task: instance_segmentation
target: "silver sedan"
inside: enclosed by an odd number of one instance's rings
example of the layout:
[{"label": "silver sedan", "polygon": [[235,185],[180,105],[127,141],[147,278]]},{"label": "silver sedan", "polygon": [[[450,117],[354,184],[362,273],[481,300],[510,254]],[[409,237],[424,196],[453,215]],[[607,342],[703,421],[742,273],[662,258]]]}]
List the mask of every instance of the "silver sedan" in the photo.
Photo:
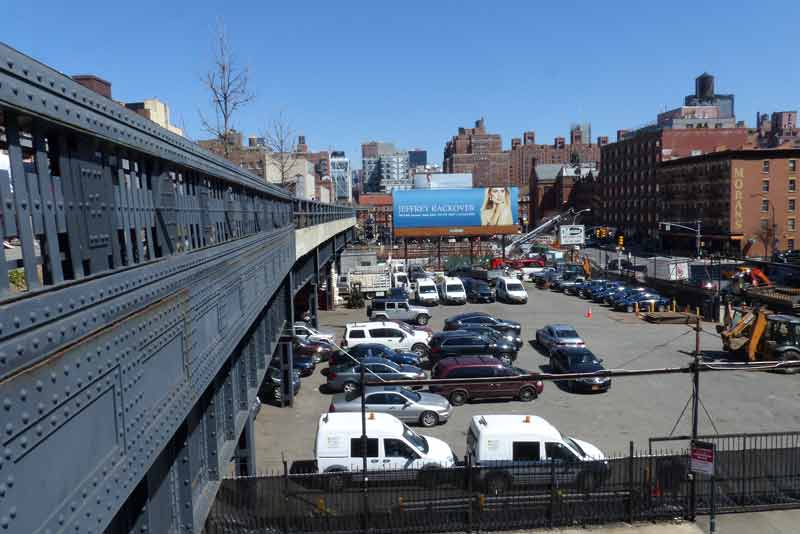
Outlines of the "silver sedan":
[{"label": "silver sedan", "polygon": [[[416,392],[409,389],[395,386],[366,387],[366,411],[388,413],[403,421],[410,423],[417,423],[425,427],[431,427],[446,422],[450,416],[452,408],[448,400],[440,395],[426,392]],[[350,393],[335,394],[329,407],[329,412],[359,412],[361,408],[361,397],[358,391]]]},{"label": "silver sedan", "polygon": [[540,329],[536,333],[536,342],[540,347],[549,351],[557,347],[585,347],[585,343],[572,326],[565,324],[552,324]]}]

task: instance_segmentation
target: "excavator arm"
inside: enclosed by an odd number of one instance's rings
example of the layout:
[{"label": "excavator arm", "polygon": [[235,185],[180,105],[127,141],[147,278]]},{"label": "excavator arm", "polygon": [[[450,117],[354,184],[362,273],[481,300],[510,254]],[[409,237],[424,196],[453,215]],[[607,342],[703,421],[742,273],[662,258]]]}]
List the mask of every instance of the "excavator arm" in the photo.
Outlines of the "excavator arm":
[{"label": "excavator arm", "polygon": [[768,287],[772,285],[771,281],[761,269],[757,268],[751,268],[750,271],[751,281],[754,286],[758,286],[759,285],[758,281],[760,280],[762,282]]},{"label": "excavator arm", "polygon": [[765,332],[768,324],[767,313],[762,310],[759,310],[750,336],[748,347],[748,361],[756,361],[758,358],[759,347],[761,339]]}]

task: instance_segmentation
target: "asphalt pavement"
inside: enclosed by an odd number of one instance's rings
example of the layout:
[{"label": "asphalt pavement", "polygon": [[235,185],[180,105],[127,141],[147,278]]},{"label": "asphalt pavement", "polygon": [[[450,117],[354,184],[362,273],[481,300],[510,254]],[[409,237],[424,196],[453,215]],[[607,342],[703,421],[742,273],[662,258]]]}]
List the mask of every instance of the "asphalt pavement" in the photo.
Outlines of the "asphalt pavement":
[{"label": "asphalt pavement", "polygon": [[[464,454],[467,427],[472,416],[482,414],[534,414],[544,417],[564,433],[593,443],[608,455],[625,455],[632,440],[638,450],[647,450],[649,437],[688,434],[691,428],[688,408],[684,411],[691,394],[690,375],[655,375],[632,378],[615,378],[608,393],[592,394],[569,393],[557,383],[547,383],[540,398],[527,404],[519,401],[478,401],[456,408],[449,422],[420,432],[447,441],[460,456]],[[527,305],[491,304],[434,307],[431,328],[441,330],[445,317],[471,309],[477,309],[522,322],[524,339],[533,340],[536,329],[550,323],[568,323],[575,326],[593,352],[604,359],[607,368],[639,369],[681,366],[689,363],[695,342],[694,330],[686,325],[655,325],[643,322],[632,314],[618,313],[573,297],[526,285],[531,296]],[[699,421],[700,434],[780,431],[800,429],[800,376],[768,373],[726,372],[702,374],[700,389],[702,404]],[[292,409],[264,405],[256,420],[257,465],[260,471],[280,471],[283,456],[289,461],[313,458],[314,438],[319,416],[327,411],[331,396],[319,390],[324,381],[319,366],[313,376],[303,379],[301,390]],[[341,334],[345,323],[365,320],[364,310],[341,309],[320,313],[321,326]],[[530,343],[525,344],[515,365],[525,368],[546,370],[548,359]],[[722,357],[720,340],[711,324],[705,323],[699,340],[707,358]],[[585,316],[591,306],[592,318]]]}]

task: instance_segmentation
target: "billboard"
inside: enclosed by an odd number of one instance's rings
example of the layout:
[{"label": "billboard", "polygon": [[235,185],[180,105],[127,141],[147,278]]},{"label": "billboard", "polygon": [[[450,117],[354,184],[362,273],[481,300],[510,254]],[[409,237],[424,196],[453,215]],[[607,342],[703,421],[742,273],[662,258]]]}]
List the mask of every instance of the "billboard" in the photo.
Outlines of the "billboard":
[{"label": "billboard", "polygon": [[448,173],[422,172],[415,175],[413,179],[413,188],[418,189],[455,188],[473,188],[472,173]]},{"label": "billboard", "polygon": [[518,233],[518,187],[495,187],[486,188],[430,189],[395,190],[393,194],[393,213],[394,235],[400,237],[411,236],[471,236]]}]

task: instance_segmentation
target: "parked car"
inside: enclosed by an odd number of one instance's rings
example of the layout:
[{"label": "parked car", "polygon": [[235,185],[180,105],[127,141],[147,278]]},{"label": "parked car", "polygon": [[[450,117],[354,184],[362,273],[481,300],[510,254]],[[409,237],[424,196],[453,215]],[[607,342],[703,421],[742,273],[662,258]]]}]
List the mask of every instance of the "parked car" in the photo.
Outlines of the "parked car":
[{"label": "parked car", "polygon": [[549,351],[557,347],[584,347],[585,343],[572,326],[565,324],[552,324],[540,329],[536,331],[536,343],[541,347]]},{"label": "parked car", "polygon": [[340,350],[334,354],[329,362],[330,367],[351,363],[355,363],[353,359],[360,360],[366,357],[381,357],[391,361],[399,365],[410,365],[420,367],[420,358],[416,353],[410,352],[398,352],[389,348],[385,345],[377,343],[363,343],[350,348],[345,352]]},{"label": "parked car", "polygon": [[[389,413],[404,422],[418,424],[424,427],[432,427],[446,422],[453,411],[450,402],[440,395],[426,392],[417,392],[405,387],[389,386],[370,386],[366,388],[364,403],[367,411],[377,413]],[[360,413],[362,400],[360,390],[350,393],[342,393],[334,395],[329,406],[329,413],[354,412]]]},{"label": "parked car", "polygon": [[592,282],[592,281],[584,278],[575,281],[575,283],[565,285],[563,288],[563,292],[568,295],[579,295],[583,287]]},{"label": "parked car", "polygon": [[495,290],[489,286],[487,282],[471,278],[467,278],[462,280],[465,289],[468,302],[478,303],[485,302],[487,303],[494,302],[496,297]]},{"label": "parked car", "polygon": [[[550,354],[550,370],[554,373],[590,373],[605,370],[602,364],[603,360],[598,358],[589,350],[584,347],[559,347],[553,349]],[[566,381],[567,388],[571,391],[582,389],[592,391],[607,391],[611,385],[611,377],[593,377]]]},{"label": "parked car", "polygon": [[[428,482],[429,468],[448,468],[455,464],[456,458],[450,446],[442,440],[429,436],[421,436],[405,425],[399,419],[388,413],[373,413],[364,424],[360,413],[326,413],[320,417],[317,427],[314,465],[317,473],[326,473],[327,491],[339,491],[350,483],[360,483],[364,455],[368,456],[370,460],[367,464],[370,481],[385,479],[394,480],[403,475],[414,477],[425,486]],[[363,450],[362,433],[366,424],[367,450]]]},{"label": "parked car", "polygon": [[416,353],[422,358],[426,357],[428,353],[428,342],[432,335],[428,331],[412,329],[390,321],[381,322],[349,323],[345,326],[344,338],[341,343],[341,347],[346,348],[353,347],[362,343],[377,343],[387,345],[390,349]]},{"label": "parked car", "polygon": [[594,302],[601,303],[605,302],[606,298],[619,292],[624,291],[629,288],[622,283],[615,283],[609,285],[604,288],[599,289],[592,292],[592,299]]},{"label": "parked car", "polygon": [[[453,406],[462,405],[471,399],[516,398],[522,401],[532,401],[543,391],[543,382],[534,380],[524,381],[506,381],[458,384],[434,385],[430,387],[431,392],[438,393],[448,398]],[[497,378],[526,375],[530,372],[519,368],[506,366],[502,362],[491,356],[461,356],[442,359],[434,368],[432,377],[438,379],[467,378]]]},{"label": "parked car", "polygon": [[[313,357],[296,353],[293,353],[292,361],[293,369],[299,373],[300,377],[304,377],[311,376],[316,368],[316,364]],[[280,355],[275,355],[270,363],[270,367],[280,369]]]},{"label": "parked car", "polygon": [[604,288],[609,286],[612,282],[605,280],[589,280],[578,286],[576,286],[576,293],[580,298],[589,299],[594,291]]},{"label": "parked car", "polygon": [[[265,378],[260,387],[258,393],[258,397],[263,401],[269,400],[276,403],[281,403],[281,372],[279,368],[270,366],[267,369]],[[296,396],[299,391],[301,386],[300,373],[294,369],[292,372],[292,381],[291,392],[287,391],[286,394],[287,399]]]},{"label": "parked car", "polygon": [[440,301],[446,304],[466,304],[467,298],[463,284],[459,278],[449,277],[445,277],[438,283],[438,289]]},{"label": "parked car", "polygon": [[528,299],[528,294],[524,287],[518,278],[505,277],[497,278],[495,287],[497,299],[509,303],[527,303]]},{"label": "parked car", "polygon": [[403,300],[408,300],[409,296],[405,288],[401,286],[397,286],[399,287],[394,287],[389,290],[387,296],[388,299]]},{"label": "parked car", "polygon": [[428,306],[439,304],[439,296],[436,284],[431,278],[417,278],[412,284],[412,295],[416,303]]},{"label": "parked car", "polygon": [[450,317],[445,320],[444,327],[444,331],[461,329],[464,325],[482,325],[490,327],[499,332],[506,333],[506,332],[518,334],[521,332],[521,326],[518,322],[495,317],[485,312],[475,311],[458,314]]},{"label": "parked car", "polygon": [[632,312],[636,309],[638,303],[638,308],[642,311],[648,311],[651,305],[657,311],[664,311],[669,307],[670,301],[660,295],[646,291],[636,292],[625,298],[615,300],[614,305],[614,309],[619,311]]},{"label": "parked car", "polygon": [[303,322],[295,322],[293,328],[295,337],[305,340],[305,341],[320,342],[320,341],[335,344],[336,338],[335,334],[332,332],[324,331],[316,329],[307,323]]},{"label": "parked car", "polygon": [[571,277],[563,277],[553,282],[551,286],[551,290],[559,292],[566,292],[567,288],[571,287],[579,283],[583,283],[586,279],[581,276],[573,276]]},{"label": "parked car", "polygon": [[513,331],[504,332],[499,332],[489,326],[481,324],[463,324],[460,329],[461,330],[472,331],[480,333],[482,335],[500,339],[514,346],[515,350],[518,351],[523,347],[524,343],[521,337]]},{"label": "parked car", "polygon": [[429,358],[434,364],[444,358],[468,355],[490,355],[495,357],[506,365],[511,365],[517,356],[517,351],[514,345],[501,338],[485,336],[473,331],[463,330],[436,333],[430,341],[430,353]]},{"label": "parked car", "polygon": [[365,383],[374,384],[387,380],[416,379],[422,380],[426,378],[425,372],[421,368],[407,365],[398,365],[384,358],[368,357],[361,360],[359,364],[347,364],[329,369],[327,376],[327,387],[332,391],[339,391],[350,392],[358,390],[361,378],[361,366],[365,367]]},{"label": "parked car", "polygon": [[407,298],[402,299],[394,298],[379,298],[373,299],[372,303],[367,307],[367,315],[370,320],[378,321],[381,320],[385,321],[389,320],[402,321],[422,325],[427,324],[431,316],[430,312],[427,308],[410,304]]},{"label": "parked car", "polygon": [[615,292],[609,295],[604,299],[604,303],[612,307],[616,305],[617,301],[620,301],[628,298],[638,293],[647,292],[647,289],[643,287],[632,287],[619,292]]},{"label": "parked car", "polygon": [[294,356],[302,356],[312,358],[315,364],[328,360],[335,350],[334,346],[327,342],[321,341],[311,341],[294,336],[281,336],[281,342],[291,342]]},{"label": "parked car", "polygon": [[477,415],[472,418],[466,438],[467,451],[477,466],[475,485],[491,496],[500,494],[514,486],[549,486],[554,482],[560,486],[573,486],[584,492],[596,490],[609,475],[610,470],[604,454],[592,444],[564,435],[543,418],[531,415]]}]

